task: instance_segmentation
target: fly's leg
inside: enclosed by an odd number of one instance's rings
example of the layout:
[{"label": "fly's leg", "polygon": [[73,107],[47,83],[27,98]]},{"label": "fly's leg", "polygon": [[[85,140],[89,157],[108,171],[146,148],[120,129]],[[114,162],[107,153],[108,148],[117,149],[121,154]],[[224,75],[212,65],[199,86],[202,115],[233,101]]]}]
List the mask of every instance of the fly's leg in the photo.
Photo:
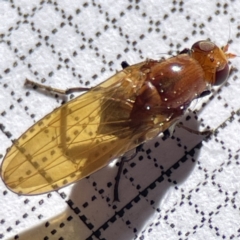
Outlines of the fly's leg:
[{"label": "fly's leg", "polygon": [[163,134],[162,139],[165,140],[169,138],[171,135],[172,137],[173,132],[172,132],[168,129],[167,129],[161,134]]},{"label": "fly's leg", "polygon": [[92,88],[86,88],[82,87],[70,88],[65,90],[49,87],[51,86],[46,86],[42,84],[37,83],[28,79],[25,80],[25,85],[30,85],[34,87],[32,88],[38,88],[43,89],[50,92],[54,92],[59,94],[66,95],[70,94],[74,92],[79,92],[88,91]]},{"label": "fly's leg", "polygon": [[[125,162],[129,162],[131,160],[142,150],[143,146],[143,144],[141,144],[135,149],[135,153],[133,154],[129,157],[123,156],[120,161],[120,163],[117,174],[115,178],[114,195],[114,201],[119,201],[119,197],[118,190],[120,179],[123,168]],[[163,134],[162,139],[165,140],[171,136],[173,134],[168,130],[170,129],[168,129],[161,133]]]},{"label": "fly's leg", "polygon": [[125,61],[124,60],[121,64],[122,68],[124,69],[130,65]]},{"label": "fly's leg", "polygon": [[206,90],[204,91],[198,96],[196,97],[198,98],[202,98],[206,96],[208,96],[212,93],[211,92],[210,90]]},{"label": "fly's leg", "polygon": [[187,48],[184,48],[183,50],[178,53],[181,54],[186,54],[190,55],[191,53],[191,49]]},{"label": "fly's leg", "polygon": [[115,178],[114,193],[114,200],[112,201],[118,201],[119,203],[119,196],[118,191],[119,183],[123,167],[125,162],[129,162],[131,160],[142,150],[143,144],[141,144],[137,147],[136,148],[135,153],[130,156],[131,157],[127,157],[125,156],[121,157],[120,164],[118,168],[118,170],[117,174]]},{"label": "fly's leg", "polygon": [[[54,92],[59,94],[66,95],[76,92],[83,92],[88,91],[92,88],[88,88],[80,87],[70,88],[65,90],[54,88],[50,87],[52,86],[48,86],[41,84],[37,83],[28,79],[25,80],[25,85],[29,85],[33,86],[34,89],[38,88],[43,89],[50,92]],[[125,61],[124,60],[121,64],[121,65],[123,69],[129,66],[129,64]]]},{"label": "fly's leg", "polygon": [[200,131],[195,130],[187,127],[181,124],[177,124],[177,126],[186,130],[191,133],[198,135],[206,136],[207,137],[213,133],[213,132],[212,130]]}]

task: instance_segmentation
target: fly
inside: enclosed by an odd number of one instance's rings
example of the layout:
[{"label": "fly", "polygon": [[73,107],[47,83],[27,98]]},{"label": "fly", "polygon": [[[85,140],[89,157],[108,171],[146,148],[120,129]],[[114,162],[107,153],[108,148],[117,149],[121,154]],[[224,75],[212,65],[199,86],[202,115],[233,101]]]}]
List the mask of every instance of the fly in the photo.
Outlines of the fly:
[{"label": "fly", "polygon": [[[88,91],[82,95],[72,100],[48,114],[31,127],[14,142],[4,159],[1,166],[1,176],[4,182],[11,191],[21,195],[35,195],[57,190],[90,175],[108,164],[110,160],[120,157],[125,153],[162,133],[177,123],[193,100],[208,94],[213,85],[220,85],[228,78],[229,70],[228,59],[236,56],[228,52],[228,45],[222,48],[217,47],[212,41],[198,41],[189,49],[185,49],[176,56],[162,60],[148,60],[134,65],[122,64],[123,69],[99,85],[91,89],[81,88],[75,88],[63,91],[34,83],[34,85],[45,88],[48,90],[67,94],[76,91]],[[118,200],[117,190],[113,197]]]}]

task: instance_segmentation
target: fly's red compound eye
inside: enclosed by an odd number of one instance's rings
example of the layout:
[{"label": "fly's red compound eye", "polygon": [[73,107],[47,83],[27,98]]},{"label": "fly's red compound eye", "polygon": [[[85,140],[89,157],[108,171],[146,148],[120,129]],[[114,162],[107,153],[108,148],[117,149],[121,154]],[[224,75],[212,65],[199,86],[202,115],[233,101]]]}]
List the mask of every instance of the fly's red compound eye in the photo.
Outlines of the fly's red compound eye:
[{"label": "fly's red compound eye", "polygon": [[223,83],[227,80],[229,73],[229,66],[227,63],[224,68],[220,70],[217,70],[216,73],[214,85],[215,86],[221,85]]}]

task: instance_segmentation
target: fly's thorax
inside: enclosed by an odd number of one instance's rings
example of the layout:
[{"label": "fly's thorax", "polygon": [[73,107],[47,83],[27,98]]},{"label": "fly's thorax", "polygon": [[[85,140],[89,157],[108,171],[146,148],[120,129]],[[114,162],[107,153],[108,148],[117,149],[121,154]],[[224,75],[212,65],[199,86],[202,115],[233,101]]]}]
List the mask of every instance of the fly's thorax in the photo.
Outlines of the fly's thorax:
[{"label": "fly's thorax", "polygon": [[187,54],[179,54],[181,55],[164,60],[159,61],[147,60],[140,70],[145,77],[145,81],[139,90],[136,94],[136,98],[130,115],[130,118],[135,125],[147,124],[148,125],[160,126],[164,130],[166,126],[171,125],[171,122],[183,115],[190,103],[206,89],[206,83],[204,80],[204,73],[202,68],[197,61]]},{"label": "fly's thorax", "polygon": [[165,107],[168,109],[174,109],[183,108],[187,105],[201,93],[206,89],[206,83],[204,80],[204,73],[202,68],[197,61],[187,54],[182,54],[171,58],[164,61],[158,62],[156,61],[151,63],[149,67],[149,72],[146,81],[150,82],[157,92],[160,98],[161,103],[161,107]]}]

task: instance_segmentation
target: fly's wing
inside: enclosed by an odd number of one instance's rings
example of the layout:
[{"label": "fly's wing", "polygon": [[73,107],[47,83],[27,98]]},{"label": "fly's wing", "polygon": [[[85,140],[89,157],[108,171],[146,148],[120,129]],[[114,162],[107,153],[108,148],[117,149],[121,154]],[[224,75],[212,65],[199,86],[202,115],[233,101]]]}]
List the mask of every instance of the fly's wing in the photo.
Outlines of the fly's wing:
[{"label": "fly's wing", "polygon": [[110,160],[119,156],[138,145],[139,139],[145,140],[141,136],[145,134],[143,128],[141,132],[136,132],[129,124],[130,120],[129,118],[138,84],[140,85],[145,81],[143,77],[138,71],[143,63],[128,68],[118,73],[102,84],[50,113],[25,132],[13,145],[6,155],[1,167],[1,176],[6,185],[14,192],[27,195],[38,194],[47,192],[58,189],[87,176],[106,165]]}]

